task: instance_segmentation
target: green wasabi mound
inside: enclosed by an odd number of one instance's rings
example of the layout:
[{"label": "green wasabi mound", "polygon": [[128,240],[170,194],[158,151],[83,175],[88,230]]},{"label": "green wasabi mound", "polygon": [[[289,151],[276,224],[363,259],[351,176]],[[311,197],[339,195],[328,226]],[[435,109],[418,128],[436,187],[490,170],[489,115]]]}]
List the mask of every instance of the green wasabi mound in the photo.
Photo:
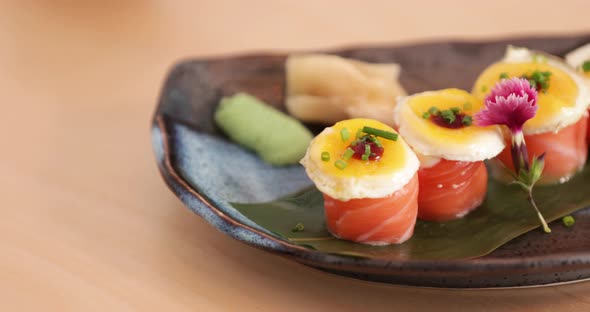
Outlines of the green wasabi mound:
[{"label": "green wasabi mound", "polygon": [[240,93],[233,96],[223,98],[215,113],[214,119],[218,126],[235,142],[257,153],[264,161],[274,165],[283,165],[296,164],[305,154],[307,148],[313,137],[312,133],[297,120],[279,111],[248,94]]}]

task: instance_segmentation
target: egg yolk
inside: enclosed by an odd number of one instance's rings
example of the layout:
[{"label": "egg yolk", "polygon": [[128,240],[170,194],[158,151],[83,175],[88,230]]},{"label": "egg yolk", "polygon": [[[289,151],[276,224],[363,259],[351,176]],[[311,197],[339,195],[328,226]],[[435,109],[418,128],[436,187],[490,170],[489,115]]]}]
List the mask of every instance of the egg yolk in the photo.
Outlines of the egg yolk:
[{"label": "egg yolk", "polygon": [[[324,174],[342,177],[360,177],[364,176],[395,172],[405,167],[408,160],[408,147],[399,135],[396,141],[378,137],[383,149],[383,152],[378,159],[370,160],[363,160],[353,157],[347,160],[343,160],[343,156],[345,152],[357,138],[356,135],[358,130],[364,127],[369,127],[390,132],[397,133],[394,129],[378,121],[370,119],[352,119],[339,122],[327,129],[315,138],[310,149],[311,156]],[[346,161],[346,167],[342,169],[336,166],[335,161]],[[322,153],[329,153],[330,160],[322,160]],[[342,134],[343,129],[349,134],[347,139],[343,140]]]},{"label": "egg yolk", "polygon": [[426,137],[430,137],[434,140],[440,142],[449,142],[466,143],[473,139],[476,133],[488,127],[478,127],[473,124],[466,126],[455,128],[444,127],[438,124],[431,118],[424,118],[424,113],[428,112],[431,107],[435,107],[440,111],[448,110],[452,108],[458,108],[462,114],[473,117],[475,113],[482,109],[483,103],[469,93],[465,91],[457,89],[444,89],[444,90],[421,93],[408,99],[407,105],[410,107],[410,111],[414,116],[402,116],[406,121],[410,123],[413,130]]},{"label": "egg yolk", "polygon": [[509,63],[501,62],[492,65],[486,69],[478,78],[473,89],[473,94],[482,102],[497,82],[501,80],[500,75],[506,75],[509,77],[516,77],[529,76],[535,71],[547,71],[551,72],[548,89],[539,91],[537,103],[539,108],[535,117],[525,123],[525,131],[528,129],[537,129],[542,127],[561,113],[562,108],[574,107],[579,93],[578,87],[569,74],[554,66],[544,63]]}]

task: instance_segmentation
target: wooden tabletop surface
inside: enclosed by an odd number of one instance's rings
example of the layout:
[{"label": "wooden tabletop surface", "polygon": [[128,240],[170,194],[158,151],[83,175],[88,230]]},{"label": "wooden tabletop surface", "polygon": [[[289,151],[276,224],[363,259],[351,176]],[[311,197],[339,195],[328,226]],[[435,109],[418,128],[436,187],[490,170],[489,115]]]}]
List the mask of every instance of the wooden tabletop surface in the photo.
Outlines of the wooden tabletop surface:
[{"label": "wooden tabletop surface", "polygon": [[232,240],[183,207],[160,178],[150,144],[150,121],[165,74],[172,64],[181,58],[265,50],[314,49],[366,43],[393,43],[440,38],[485,38],[522,34],[569,34],[590,31],[587,1],[493,1],[482,2],[465,0],[433,1],[415,0],[401,6],[394,1],[225,1],[171,1],[109,0],[99,1],[1,1],[0,6],[0,102],[2,106],[0,157],[0,238],[0,311],[9,311],[449,311],[586,311],[590,310],[590,283],[512,290],[460,290],[426,289],[377,284],[338,277],[311,269]]}]

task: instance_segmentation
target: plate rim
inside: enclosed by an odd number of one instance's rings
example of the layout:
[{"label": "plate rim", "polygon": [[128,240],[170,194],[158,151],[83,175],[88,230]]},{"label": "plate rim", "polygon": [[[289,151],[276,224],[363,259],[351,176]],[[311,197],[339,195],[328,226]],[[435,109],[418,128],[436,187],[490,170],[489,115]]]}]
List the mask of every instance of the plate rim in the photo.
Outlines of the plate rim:
[{"label": "plate rim", "polygon": [[[218,230],[243,243],[268,252],[292,259],[303,264],[322,269],[363,273],[382,274],[386,272],[395,275],[413,275],[417,273],[436,273],[450,277],[468,272],[479,273],[483,271],[491,275],[508,272],[515,274],[548,273],[590,268],[590,251],[565,252],[553,253],[541,256],[526,256],[505,258],[484,256],[469,259],[449,260],[403,260],[376,258],[358,257],[322,252],[306,248],[276,237],[234,219],[218,208],[181,176],[173,165],[170,153],[170,138],[168,127],[167,117],[156,113],[151,127],[161,135],[162,149],[162,157],[158,161],[159,172],[172,192],[182,201],[185,206],[198,215],[202,215],[191,200],[196,200],[212,213],[217,222],[207,222]],[[264,243],[257,243],[241,234],[233,229],[243,229],[261,239]],[[528,285],[516,285],[508,287],[522,287],[538,285],[550,285],[555,283],[535,283]],[[564,260],[564,257],[575,257],[575,261]],[[489,288],[476,286],[470,288]],[[190,201],[185,195],[191,196]],[[571,279],[575,281],[580,279]],[[439,288],[442,286],[433,286]]]}]

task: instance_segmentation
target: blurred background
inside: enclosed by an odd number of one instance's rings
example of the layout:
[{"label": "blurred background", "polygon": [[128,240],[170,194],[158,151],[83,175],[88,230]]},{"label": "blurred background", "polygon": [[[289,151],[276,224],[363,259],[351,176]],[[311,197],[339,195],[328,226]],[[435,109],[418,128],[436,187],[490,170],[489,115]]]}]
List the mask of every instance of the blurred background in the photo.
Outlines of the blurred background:
[{"label": "blurred background", "polygon": [[[309,50],[356,45],[386,45],[435,40],[455,39],[482,40],[509,36],[558,34],[571,35],[590,32],[587,0],[470,1],[466,0],[430,1],[360,1],[334,0],[314,1],[258,0],[174,1],[140,0],[69,1],[61,0],[0,1],[0,102],[3,108],[1,121],[0,186],[0,236],[5,238],[0,249],[0,311],[56,310],[63,311],[148,310],[230,310],[251,308],[258,311],[391,309],[398,302],[413,302],[405,310],[432,308],[454,310],[499,302],[504,310],[526,309],[531,302],[539,302],[538,311],[561,309],[573,311],[589,289],[582,284],[547,290],[479,292],[449,292],[372,284],[335,277],[306,268],[231,240],[182,207],[160,179],[151,149],[149,124],[165,74],[176,61],[192,57],[218,56],[245,52]],[[565,302],[549,301],[552,296],[575,299]]]}]

